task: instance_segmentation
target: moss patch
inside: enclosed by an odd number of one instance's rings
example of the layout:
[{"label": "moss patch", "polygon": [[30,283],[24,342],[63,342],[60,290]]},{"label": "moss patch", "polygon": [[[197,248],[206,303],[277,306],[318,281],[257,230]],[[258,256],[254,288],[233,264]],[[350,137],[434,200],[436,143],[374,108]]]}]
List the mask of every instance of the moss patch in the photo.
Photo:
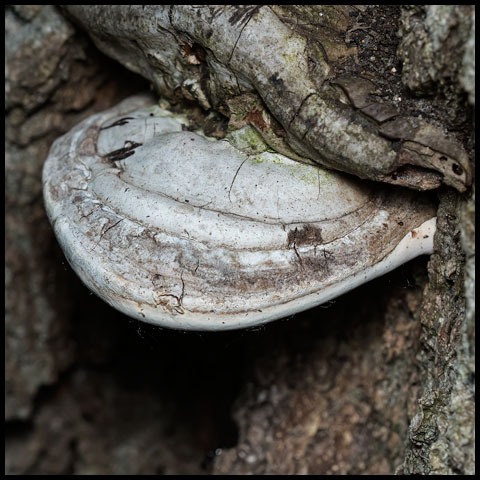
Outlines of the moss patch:
[{"label": "moss patch", "polygon": [[[261,136],[253,127],[246,126],[240,129],[230,132],[225,138],[231,145],[245,153],[250,154],[256,154],[265,152],[269,150],[269,146],[264,142]],[[262,163],[261,161],[256,163]]]}]

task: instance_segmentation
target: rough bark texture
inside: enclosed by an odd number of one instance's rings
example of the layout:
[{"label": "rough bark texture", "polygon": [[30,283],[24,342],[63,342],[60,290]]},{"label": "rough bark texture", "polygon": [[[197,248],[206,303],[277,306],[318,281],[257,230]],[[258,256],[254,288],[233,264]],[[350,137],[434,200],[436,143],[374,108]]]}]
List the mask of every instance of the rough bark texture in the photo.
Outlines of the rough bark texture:
[{"label": "rough bark texture", "polygon": [[[474,474],[474,342],[475,338],[474,315],[475,250],[474,213],[474,187],[467,195],[457,196],[451,191],[441,192],[434,254],[429,265],[429,281],[418,317],[422,325],[422,349],[418,352],[422,387],[418,401],[418,410],[411,423],[403,474]],[[475,13],[472,6],[434,6],[405,8],[402,13],[400,33],[401,40],[398,52],[404,63],[402,80],[417,95],[435,90],[435,101],[446,105],[450,125],[463,123],[466,144],[473,148],[473,122],[472,111],[464,102],[467,93],[470,105],[475,105],[475,68],[474,51]],[[459,50],[466,50],[463,57],[458,56]]]},{"label": "rough bark texture", "polygon": [[[85,36],[52,6],[14,6],[6,8],[6,474],[367,474],[469,474],[474,473],[474,188],[462,195],[447,186],[438,191],[439,204],[435,254],[429,259],[420,259],[325,306],[256,330],[204,335],[156,329],[121,316],[88,292],[65,264],[46,219],[41,198],[41,167],[52,141],[84,117],[118,103],[119,99],[149,86],[97,51]],[[304,35],[312,36],[330,52],[340,52],[335,60],[346,73],[364,71],[374,76],[383,93],[406,113],[418,112],[431,122],[440,121],[459,138],[473,159],[474,57],[474,11],[472,6],[437,6],[363,8],[331,21],[349,34],[343,39],[317,28],[310,7],[273,10],[299,24]],[[185,51],[193,71],[202,52],[196,49]],[[190,91],[190,101],[202,102],[198,92]],[[212,131],[222,134],[212,113]]]},{"label": "rough bark texture", "polygon": [[[360,11],[354,6],[315,6],[299,8],[287,6],[239,6],[143,5],[111,7],[110,6],[66,6],[66,11],[88,31],[99,48],[128,67],[150,79],[159,93],[169,98],[181,96],[198,102],[205,109],[213,108],[230,117],[242,113],[262,135],[272,129],[255,120],[264,109],[274,118],[277,136],[306,161],[347,172],[362,178],[384,181],[423,190],[437,187],[441,181],[462,191],[471,183],[471,167],[466,154],[451,134],[446,136],[443,129],[419,118],[402,114],[397,102],[386,101],[385,92],[378,88],[377,77],[385,77],[386,72],[377,72],[373,75],[358,71],[346,76],[342,64],[355,54],[357,48],[339,48],[353,31],[366,28],[361,22],[349,20]],[[264,103],[259,112],[232,109],[232,102],[242,105],[241,96],[254,93]],[[456,54],[463,53],[461,42]],[[272,134],[263,136],[267,142]]]}]

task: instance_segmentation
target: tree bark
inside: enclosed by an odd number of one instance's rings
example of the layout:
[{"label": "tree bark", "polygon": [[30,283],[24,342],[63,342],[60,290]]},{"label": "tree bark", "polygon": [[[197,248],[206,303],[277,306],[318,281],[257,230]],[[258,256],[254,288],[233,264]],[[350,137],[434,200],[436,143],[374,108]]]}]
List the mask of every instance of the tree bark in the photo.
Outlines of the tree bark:
[{"label": "tree bark", "polygon": [[[70,7],[66,11],[50,6],[8,6],[6,12],[6,474],[474,474],[474,184],[463,193],[445,184],[433,192],[439,202],[434,254],[429,259],[421,258],[326,305],[255,330],[203,335],[157,329],[126,318],[90,294],[65,263],[46,218],[41,197],[41,168],[52,141],[85,117],[116,104],[130,94],[152,87],[176,111],[186,107],[218,137],[223,136],[227,120],[231,129],[251,122],[273,148],[300,161],[318,162],[368,178],[385,181],[372,165],[348,167],[349,152],[341,137],[334,137],[326,155],[320,158],[316,132],[304,133],[310,117],[327,114],[319,106],[324,100],[330,116],[350,114],[362,127],[362,144],[376,159],[380,148],[389,159],[390,142],[378,133],[382,122],[362,113],[350,102],[366,83],[356,81],[354,90],[325,83],[341,75],[375,81],[377,102],[427,122],[438,147],[444,141],[443,132],[470,158],[474,158],[474,6],[311,6],[274,6],[259,13],[257,6],[210,10],[210,28],[186,6],[170,9],[148,6],[147,16],[158,19],[156,32],[134,7],[128,10]],[[257,44],[247,30],[255,21],[263,26],[262,38],[276,39],[267,49],[255,51]],[[136,74],[100,53],[81,29],[92,37],[97,47]],[[417,181],[433,182],[438,177],[415,173]],[[228,17],[230,30],[219,30],[218,23]],[[173,51],[161,38],[174,38],[177,48]],[[250,42],[241,43],[239,28]],[[70,20],[79,17],[81,28]]]}]

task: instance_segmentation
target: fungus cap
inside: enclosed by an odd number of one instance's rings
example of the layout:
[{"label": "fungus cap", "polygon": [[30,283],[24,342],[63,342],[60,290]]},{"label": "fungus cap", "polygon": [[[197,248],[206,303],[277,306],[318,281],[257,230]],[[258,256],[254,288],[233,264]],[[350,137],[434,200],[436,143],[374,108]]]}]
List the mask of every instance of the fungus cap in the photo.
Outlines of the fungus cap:
[{"label": "fungus cap", "polygon": [[135,96],[105,112],[92,116],[55,141],[44,167],[43,176],[45,205],[56,235],[71,266],[89,288],[112,306],[132,317],[161,326],[191,330],[227,330],[262,324],[319,305],[393,269],[419,255],[432,253],[435,224],[435,206],[420,193],[395,187],[387,188],[335,172],[297,162],[266,148],[249,154],[238,141],[239,135],[216,141],[189,129],[188,119],[159,108],[146,96]]}]

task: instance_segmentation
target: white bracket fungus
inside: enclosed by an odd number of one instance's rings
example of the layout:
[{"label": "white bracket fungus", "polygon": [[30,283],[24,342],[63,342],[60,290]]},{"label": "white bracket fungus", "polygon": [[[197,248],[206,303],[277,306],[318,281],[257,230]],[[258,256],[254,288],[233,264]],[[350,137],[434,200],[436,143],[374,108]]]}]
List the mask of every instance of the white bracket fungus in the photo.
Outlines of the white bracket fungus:
[{"label": "white bracket fungus", "polygon": [[241,135],[231,135],[222,141],[208,138],[200,132],[189,131],[187,118],[163,110],[146,97],[139,96],[128,99],[112,109],[88,118],[54,143],[43,170],[44,196],[48,215],[68,261],[86,285],[109,304],[131,317],[166,327],[197,330],[237,329],[270,321],[319,305],[395,268],[420,254],[432,254],[435,225],[435,207],[421,194],[410,190],[366,183],[349,176],[298,162],[268,150],[251,153],[238,144]]}]

